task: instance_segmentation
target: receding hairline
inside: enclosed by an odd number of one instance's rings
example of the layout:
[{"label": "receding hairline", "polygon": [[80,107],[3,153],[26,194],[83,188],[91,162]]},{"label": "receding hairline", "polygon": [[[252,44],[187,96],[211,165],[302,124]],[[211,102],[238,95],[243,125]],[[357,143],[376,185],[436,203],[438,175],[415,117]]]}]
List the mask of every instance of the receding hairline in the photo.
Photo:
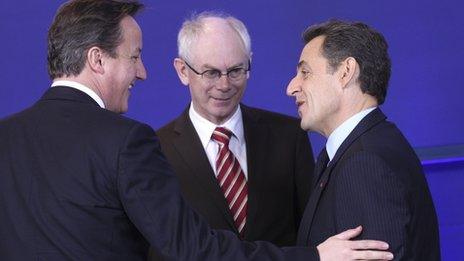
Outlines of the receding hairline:
[{"label": "receding hairline", "polygon": [[251,57],[251,40],[247,29],[244,23],[238,19],[228,14],[206,11],[199,14],[195,14],[190,18],[185,20],[179,31],[177,40],[178,48],[178,54],[180,58],[185,59],[191,58],[191,54],[190,51],[192,47],[207,31],[205,30],[212,25],[217,25],[224,24],[229,29],[235,33],[246,56]]}]

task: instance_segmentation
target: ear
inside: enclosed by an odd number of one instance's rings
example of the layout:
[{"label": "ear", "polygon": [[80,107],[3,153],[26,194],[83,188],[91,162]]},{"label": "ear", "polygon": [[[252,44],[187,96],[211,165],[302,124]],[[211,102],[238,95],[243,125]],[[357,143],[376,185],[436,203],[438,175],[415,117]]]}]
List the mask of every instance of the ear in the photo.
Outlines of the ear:
[{"label": "ear", "polygon": [[87,63],[92,71],[99,74],[103,74],[105,72],[104,68],[105,58],[103,51],[98,47],[92,47],[88,50],[87,55]]},{"label": "ear", "polygon": [[350,83],[354,83],[358,77],[359,75],[359,67],[357,62],[355,58],[351,57],[347,57],[341,64],[339,68],[340,82],[343,88],[347,87]]},{"label": "ear", "polygon": [[[249,57],[249,62],[251,68],[252,61],[252,57],[253,53],[251,51]],[[247,81],[249,79],[250,75],[250,69],[247,73]]]},{"label": "ear", "polygon": [[183,84],[187,86],[188,86],[189,82],[188,73],[187,71],[188,69],[185,63],[182,59],[178,58],[175,58],[173,64],[179,78],[182,83]]}]

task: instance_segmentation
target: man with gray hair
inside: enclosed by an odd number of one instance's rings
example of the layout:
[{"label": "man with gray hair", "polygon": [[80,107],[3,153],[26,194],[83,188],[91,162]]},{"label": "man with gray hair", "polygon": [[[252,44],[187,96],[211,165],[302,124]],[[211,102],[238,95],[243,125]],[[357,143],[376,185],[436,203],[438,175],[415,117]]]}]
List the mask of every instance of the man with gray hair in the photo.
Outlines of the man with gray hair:
[{"label": "man with gray hair", "polygon": [[[251,66],[251,48],[250,37],[244,24],[234,17],[208,12],[203,12],[184,22],[178,36],[178,58],[174,58],[174,66],[181,82],[189,88],[191,96],[191,102],[180,116],[157,131],[163,151],[179,179],[184,198],[198,213],[205,217],[212,228],[230,230],[243,239],[249,241],[262,240],[271,242],[279,246],[288,246],[295,245],[298,228],[310,191],[314,163],[309,141],[306,133],[300,129],[298,120],[291,117],[246,106],[240,103],[250,74]],[[157,253],[153,252],[152,260],[161,260]]]},{"label": "man with gray hair", "polygon": [[[179,117],[157,131],[164,152],[179,178],[184,197],[194,209],[205,217],[213,228],[231,230],[246,241],[265,240],[280,246],[294,246],[299,223],[310,192],[314,162],[307,134],[299,128],[298,120],[291,117],[250,107],[240,103],[246,87],[251,68],[251,43],[249,34],[244,24],[234,17],[205,11],[184,22],[178,34],[178,58],[174,59],[174,66],[181,82],[189,88],[192,102]],[[217,135],[225,137],[226,143],[216,139]]]}]

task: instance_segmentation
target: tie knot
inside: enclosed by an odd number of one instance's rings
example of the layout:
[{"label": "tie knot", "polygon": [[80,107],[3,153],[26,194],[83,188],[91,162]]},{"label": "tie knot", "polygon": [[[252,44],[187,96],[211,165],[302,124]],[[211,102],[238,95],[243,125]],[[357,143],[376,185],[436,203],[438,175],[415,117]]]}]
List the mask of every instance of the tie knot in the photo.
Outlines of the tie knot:
[{"label": "tie knot", "polygon": [[225,128],[221,127],[217,127],[214,131],[212,135],[212,139],[220,144],[228,146],[231,135],[232,137],[232,132],[229,130]]}]

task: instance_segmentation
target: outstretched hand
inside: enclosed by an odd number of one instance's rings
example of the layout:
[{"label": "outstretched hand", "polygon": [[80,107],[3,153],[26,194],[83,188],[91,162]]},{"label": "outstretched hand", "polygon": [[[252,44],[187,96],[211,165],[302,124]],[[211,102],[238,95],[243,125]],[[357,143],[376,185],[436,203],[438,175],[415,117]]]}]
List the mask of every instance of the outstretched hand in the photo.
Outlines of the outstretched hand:
[{"label": "outstretched hand", "polygon": [[339,234],[333,236],[317,246],[320,258],[321,261],[325,261],[360,260],[393,260],[393,254],[386,251],[389,247],[388,244],[382,241],[372,240],[365,240],[351,241],[350,239],[359,235],[363,228],[359,226],[356,228],[347,230]]}]

